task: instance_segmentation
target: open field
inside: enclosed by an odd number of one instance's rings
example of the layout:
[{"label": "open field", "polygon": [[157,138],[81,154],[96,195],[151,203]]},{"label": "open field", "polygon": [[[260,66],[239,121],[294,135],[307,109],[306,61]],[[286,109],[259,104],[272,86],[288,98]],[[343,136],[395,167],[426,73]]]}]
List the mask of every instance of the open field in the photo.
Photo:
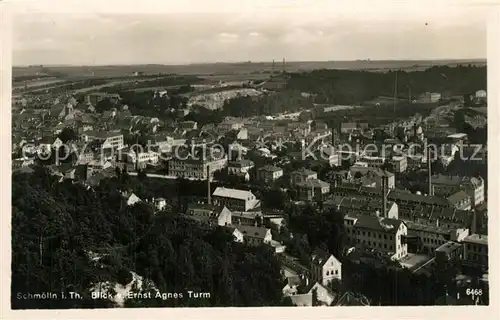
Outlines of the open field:
[{"label": "open field", "polygon": [[368,105],[373,105],[373,106],[377,104],[384,105],[391,105],[395,102],[398,103],[402,102],[406,102],[409,100],[405,99],[402,99],[390,97],[382,97],[382,96],[366,102],[363,104]]},{"label": "open field", "polygon": [[[53,73],[58,73],[62,78],[79,77],[101,77],[124,76],[131,76],[136,72],[141,72],[145,74],[171,73],[180,74],[205,75],[213,76],[220,75],[226,75],[229,77],[237,77],[242,73],[257,73],[250,76],[267,76],[258,74],[260,72],[271,72],[273,65],[271,61],[269,62],[263,62],[221,63],[178,65],[163,65],[153,64],[149,65],[97,66],[37,66],[13,67],[13,77],[26,76],[49,71]],[[454,66],[460,64],[471,64],[481,66],[486,66],[486,60],[463,60],[409,61],[376,61],[364,60],[362,61],[336,61],[286,62],[285,67],[286,71],[290,72],[303,71],[308,71],[316,69],[344,69],[380,71],[394,69],[411,69],[426,68],[435,65],[447,65]],[[275,65],[275,70],[281,70],[282,66],[278,60]]]},{"label": "open field", "polygon": [[24,82],[19,82],[13,83],[13,88],[24,88],[25,86],[29,88],[32,88],[45,85],[54,84],[65,81],[65,79],[45,79],[41,80],[36,80]]}]

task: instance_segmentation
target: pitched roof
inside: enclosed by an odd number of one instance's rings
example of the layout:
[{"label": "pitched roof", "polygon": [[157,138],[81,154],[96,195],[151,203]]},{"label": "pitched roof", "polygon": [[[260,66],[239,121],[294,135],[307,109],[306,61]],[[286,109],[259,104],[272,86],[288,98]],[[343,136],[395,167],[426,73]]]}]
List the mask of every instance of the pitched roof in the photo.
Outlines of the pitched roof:
[{"label": "pitched roof", "polygon": [[311,256],[312,263],[316,264],[320,266],[323,266],[332,255],[329,253],[319,248],[316,248],[313,252]]},{"label": "pitched roof", "polygon": [[212,195],[215,196],[243,200],[247,200],[252,197],[255,197],[251,191],[241,190],[222,187],[217,187],[215,191],[214,191]]},{"label": "pitched roof", "polygon": [[450,204],[454,205],[462,201],[470,199],[466,192],[462,191],[458,191],[460,192],[457,192],[448,197],[447,199]]},{"label": "pitched roof", "polygon": [[298,186],[306,187],[313,188],[311,187],[317,188],[321,188],[330,187],[330,184],[318,179],[309,179],[311,180],[303,181],[302,181],[296,184]]},{"label": "pitched roof", "polygon": [[388,218],[381,218],[373,216],[359,216],[356,221],[354,226],[357,227],[373,230],[381,232],[385,232],[396,233],[402,223],[405,223],[401,220],[394,219]]},{"label": "pitched roof", "polygon": [[83,134],[89,137],[94,138],[106,139],[112,137],[121,136],[123,135],[119,132],[115,132],[111,131],[110,132],[100,131],[87,131],[83,133]]},{"label": "pitched roof", "polygon": [[228,167],[236,167],[240,168],[243,167],[252,166],[254,165],[253,161],[245,159],[241,159],[243,160],[235,161],[231,161],[228,163]]},{"label": "pitched roof", "polygon": [[316,172],[303,167],[297,170],[292,172],[291,174],[294,175],[300,174],[301,175],[308,176],[316,174]]},{"label": "pitched roof", "polygon": [[353,293],[348,291],[349,292],[344,293],[340,299],[334,304],[337,306],[367,306],[369,305],[368,301],[363,301],[363,299],[356,297]]},{"label": "pitched roof", "polygon": [[248,226],[244,225],[240,225],[235,227],[246,237],[256,238],[260,239],[264,239],[267,233],[270,229],[260,227]]},{"label": "pitched roof", "polygon": [[292,301],[293,304],[297,306],[312,306],[312,294],[308,293],[309,294],[303,294],[291,295],[290,297]]},{"label": "pitched roof", "polygon": [[258,169],[260,171],[273,172],[277,172],[282,171],[282,169],[278,167],[270,165],[265,165],[267,166],[264,166]]}]

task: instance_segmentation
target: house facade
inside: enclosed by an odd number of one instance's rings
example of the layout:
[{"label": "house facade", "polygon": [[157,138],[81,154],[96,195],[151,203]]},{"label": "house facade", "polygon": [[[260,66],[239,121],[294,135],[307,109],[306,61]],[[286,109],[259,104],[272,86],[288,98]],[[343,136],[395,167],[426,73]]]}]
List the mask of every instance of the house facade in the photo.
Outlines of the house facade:
[{"label": "house facade", "polygon": [[316,249],[313,253],[311,259],[311,278],[313,282],[317,282],[323,285],[327,285],[334,280],[342,281],[342,263],[335,257],[331,254],[324,251],[320,249]]},{"label": "house facade", "polygon": [[260,202],[252,192],[244,190],[233,189],[221,187],[217,187],[212,195],[214,203],[215,204],[221,205],[225,206],[231,210],[238,211],[247,211],[255,208],[259,206]]},{"label": "house facade", "polygon": [[311,179],[306,181],[297,183],[295,184],[295,188],[297,192],[298,199],[301,201],[322,201],[326,200],[326,198],[330,191],[330,184],[327,183],[318,179]]},{"label": "house facade", "polygon": [[406,241],[403,239],[407,237],[408,229],[405,223],[401,220],[371,216],[352,216],[346,215],[344,219],[344,223],[347,233],[348,241],[353,244],[361,244],[365,246],[390,255],[392,260],[399,260],[405,257],[408,253]]},{"label": "house facade", "polygon": [[268,165],[263,167],[262,167],[257,170],[257,179],[266,183],[269,183],[275,181],[282,176],[283,176],[283,171],[281,168],[273,166]]}]

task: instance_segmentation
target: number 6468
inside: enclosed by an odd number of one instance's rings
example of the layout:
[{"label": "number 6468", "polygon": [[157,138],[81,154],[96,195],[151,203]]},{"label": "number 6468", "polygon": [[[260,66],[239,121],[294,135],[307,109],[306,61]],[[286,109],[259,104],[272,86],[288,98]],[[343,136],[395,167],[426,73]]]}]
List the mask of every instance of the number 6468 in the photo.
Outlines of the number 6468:
[{"label": "number 6468", "polygon": [[466,295],[468,295],[481,296],[482,294],[482,289],[470,289],[470,288],[466,290]]}]

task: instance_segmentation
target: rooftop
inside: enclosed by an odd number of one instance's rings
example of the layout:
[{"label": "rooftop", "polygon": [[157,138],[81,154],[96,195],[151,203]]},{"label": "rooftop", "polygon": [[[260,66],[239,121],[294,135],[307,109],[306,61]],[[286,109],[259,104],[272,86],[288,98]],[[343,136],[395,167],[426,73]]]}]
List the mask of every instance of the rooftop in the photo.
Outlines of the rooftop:
[{"label": "rooftop", "polygon": [[462,201],[469,200],[470,200],[470,197],[464,191],[461,191],[457,192],[448,197],[448,202],[449,200],[450,204],[454,205]]},{"label": "rooftop", "polygon": [[220,197],[237,199],[242,200],[248,200],[255,197],[251,191],[250,191],[220,187],[217,187],[215,191],[214,191],[212,195]]},{"label": "rooftop", "polygon": [[235,226],[235,228],[239,230],[244,236],[255,238],[264,239],[269,229],[258,227],[242,225]]},{"label": "rooftop", "polygon": [[394,219],[388,218],[381,218],[373,216],[363,216],[358,217],[354,226],[356,227],[373,230],[377,231],[384,232],[396,233],[402,223],[405,223],[401,220]]},{"label": "rooftop", "polygon": [[473,234],[468,236],[462,241],[466,242],[478,244],[487,245],[488,243],[488,236],[486,235],[477,234]]},{"label": "rooftop", "polygon": [[297,186],[315,188],[323,188],[330,187],[330,184],[318,179],[311,179],[309,180],[300,182],[296,184]]},{"label": "rooftop", "polygon": [[454,139],[462,139],[467,137],[467,134],[463,133],[454,133],[456,134],[451,134],[447,136],[447,138]]},{"label": "rooftop", "polygon": [[276,172],[282,171],[282,169],[278,167],[270,165],[266,165],[266,166],[259,168],[259,171]]},{"label": "rooftop", "polygon": [[462,245],[459,243],[454,242],[452,241],[448,241],[436,249],[436,252],[451,252],[461,247]]}]

